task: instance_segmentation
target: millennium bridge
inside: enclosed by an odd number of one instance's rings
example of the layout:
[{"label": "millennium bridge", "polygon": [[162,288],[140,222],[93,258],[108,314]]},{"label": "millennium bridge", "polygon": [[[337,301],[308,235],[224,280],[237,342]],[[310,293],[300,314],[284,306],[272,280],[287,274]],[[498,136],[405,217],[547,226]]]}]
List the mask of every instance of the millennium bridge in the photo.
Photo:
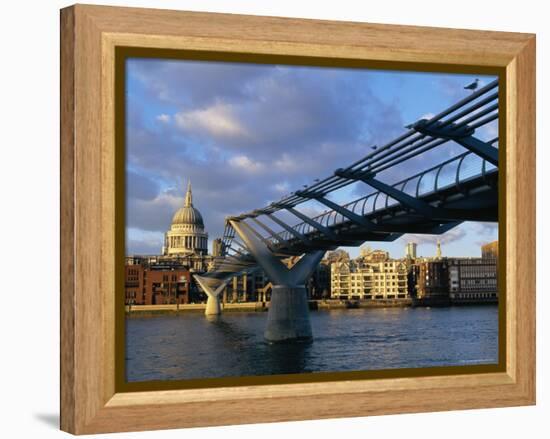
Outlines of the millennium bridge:
[{"label": "millennium bridge", "polygon": [[[273,285],[264,338],[271,342],[312,339],[305,283],[327,250],[333,250],[340,246],[358,246],[367,241],[393,241],[406,233],[440,235],[466,221],[498,222],[498,137],[481,141],[479,132],[498,119],[498,80],[495,80],[434,116],[421,119],[407,127],[403,134],[381,146],[373,146],[370,153],[345,168],[336,169],[332,175],[314,182],[266,206],[225,219],[222,252],[208,272],[193,277],[208,296],[205,314],[221,313],[219,294],[235,274],[263,269]],[[365,186],[366,195],[344,203],[335,200],[334,193],[357,182]],[[423,159],[450,141],[461,151],[434,165]],[[308,215],[296,207],[312,201],[326,210],[318,215]],[[424,171],[406,176],[411,168]],[[450,155],[446,149],[440,156]],[[298,261],[291,265],[289,258]]]}]

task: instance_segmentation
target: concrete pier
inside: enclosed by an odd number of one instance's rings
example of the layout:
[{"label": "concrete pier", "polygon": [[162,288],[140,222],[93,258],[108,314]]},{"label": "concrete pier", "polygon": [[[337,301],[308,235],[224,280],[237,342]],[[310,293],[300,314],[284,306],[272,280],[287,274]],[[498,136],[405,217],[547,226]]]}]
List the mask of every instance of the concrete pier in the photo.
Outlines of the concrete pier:
[{"label": "concrete pier", "polygon": [[217,315],[221,314],[222,308],[220,301],[219,296],[208,295],[205,311],[205,315]]},{"label": "concrete pier", "polygon": [[273,254],[268,246],[257,237],[246,223],[232,220],[231,224],[239,236],[243,240],[250,252],[268,276],[273,284],[271,302],[269,308],[267,325],[263,336],[267,341],[276,342],[302,341],[312,338],[309,310],[305,283],[323,256],[325,252],[321,250],[315,250],[309,253],[305,253],[292,267],[288,268]]},{"label": "concrete pier", "polygon": [[273,287],[269,309],[266,328],[264,334],[265,339],[272,342],[278,342],[292,340],[311,340],[312,334],[309,312],[309,308],[306,288],[302,286],[298,287],[290,287],[278,285]]},{"label": "concrete pier", "polygon": [[[219,280],[211,278],[205,278],[198,275],[194,275],[194,279],[195,279],[202,289],[207,295],[207,301],[205,311],[205,315],[217,315],[221,314],[222,308],[219,296],[222,291],[230,280],[230,278],[223,280]],[[211,284],[215,282],[219,283],[215,287]]]}]

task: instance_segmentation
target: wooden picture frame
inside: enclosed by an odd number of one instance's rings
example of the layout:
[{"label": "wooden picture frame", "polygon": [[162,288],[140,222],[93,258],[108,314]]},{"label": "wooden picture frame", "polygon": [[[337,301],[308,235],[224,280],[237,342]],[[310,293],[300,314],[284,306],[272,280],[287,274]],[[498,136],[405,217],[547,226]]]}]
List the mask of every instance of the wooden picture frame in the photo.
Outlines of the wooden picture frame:
[{"label": "wooden picture frame", "polygon": [[[526,34],[432,28],[113,7],[78,5],[61,10],[61,429],[76,434],[312,419],[535,404],[535,35]],[[115,244],[120,225],[116,225],[116,206],[125,201],[116,185],[114,169],[117,161],[115,120],[115,53],[118,47],[150,48],[264,56],[315,57],[318,63],[345,60],[382,66],[389,62],[398,67],[430,70],[436,66],[440,71],[497,69],[505,79],[503,90],[506,124],[501,129],[507,143],[502,155],[505,178],[505,267],[505,354],[502,370],[464,374],[446,373],[428,376],[383,377],[325,382],[305,382],[126,392],[116,385],[116,306]]]}]

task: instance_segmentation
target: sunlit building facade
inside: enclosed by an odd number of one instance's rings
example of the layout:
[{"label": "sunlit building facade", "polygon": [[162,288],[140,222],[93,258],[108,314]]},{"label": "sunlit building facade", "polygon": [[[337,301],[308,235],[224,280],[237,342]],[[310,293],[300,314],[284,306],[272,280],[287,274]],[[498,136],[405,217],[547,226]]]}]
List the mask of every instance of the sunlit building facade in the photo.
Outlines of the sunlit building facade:
[{"label": "sunlit building facade", "polygon": [[[407,289],[407,266],[402,261],[386,259],[380,262],[366,262],[364,255],[354,260],[340,260],[331,264],[331,297],[335,299],[350,300],[404,299],[409,297]],[[378,259],[380,254],[375,255]]]}]

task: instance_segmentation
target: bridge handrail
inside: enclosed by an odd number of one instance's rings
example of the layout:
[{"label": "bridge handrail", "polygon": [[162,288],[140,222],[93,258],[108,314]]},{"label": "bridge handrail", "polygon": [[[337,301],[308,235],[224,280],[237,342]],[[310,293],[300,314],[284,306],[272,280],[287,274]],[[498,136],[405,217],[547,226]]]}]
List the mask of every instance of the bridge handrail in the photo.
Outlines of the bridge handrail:
[{"label": "bridge handrail", "polygon": [[[467,151],[430,168],[392,184],[391,186],[403,191],[406,184],[418,178],[418,182],[416,186],[416,196],[420,195],[419,188],[423,177],[432,172],[437,171],[433,190],[422,193],[423,196],[432,194],[449,186],[456,185],[460,186],[464,181],[486,175],[487,171],[487,164],[486,160],[480,159],[480,172],[474,175],[470,175],[461,181],[460,174],[461,165],[468,156],[479,158],[473,152]],[[380,191],[376,191],[342,205],[342,207],[362,216],[373,213],[381,209],[387,208],[390,197]],[[333,226],[348,220],[331,209],[313,217],[312,220],[326,227]],[[440,171],[446,166],[454,162],[458,162],[454,181],[443,187],[439,186]],[[314,228],[305,222],[300,222],[291,227],[301,234],[305,234],[315,230]],[[385,205],[377,209],[377,199],[373,202],[371,211],[365,211],[365,207],[369,199],[374,198],[378,198],[379,196],[386,197]],[[287,231],[283,230],[274,236],[267,238],[275,244],[278,241],[277,236],[286,240],[293,238],[291,234]],[[359,204],[363,204],[359,212],[355,211]],[[340,217],[341,221],[336,220]],[[333,217],[332,221],[329,220]]]}]

